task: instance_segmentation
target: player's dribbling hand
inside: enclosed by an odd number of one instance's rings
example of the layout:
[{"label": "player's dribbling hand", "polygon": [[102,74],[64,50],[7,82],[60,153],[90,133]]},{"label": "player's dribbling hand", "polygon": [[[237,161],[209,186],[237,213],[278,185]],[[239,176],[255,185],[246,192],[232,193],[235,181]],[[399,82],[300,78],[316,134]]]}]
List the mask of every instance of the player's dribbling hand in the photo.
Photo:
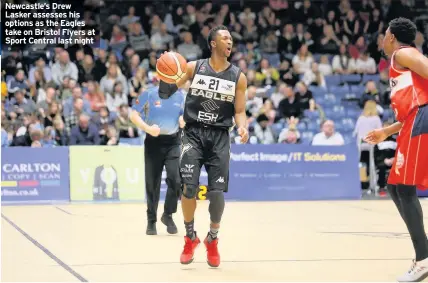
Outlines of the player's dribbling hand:
[{"label": "player's dribbling hand", "polygon": [[249,138],[248,130],[247,129],[243,127],[239,127],[238,129],[238,133],[241,138],[241,142],[242,144],[247,143],[247,142]]},{"label": "player's dribbling hand", "polygon": [[369,132],[364,139],[364,141],[370,144],[377,144],[383,141],[388,137],[384,130],[382,129],[377,129]]},{"label": "player's dribbling hand", "polygon": [[150,128],[148,132],[151,136],[156,137],[160,135],[160,129],[158,125],[154,124],[155,125],[150,126]]}]

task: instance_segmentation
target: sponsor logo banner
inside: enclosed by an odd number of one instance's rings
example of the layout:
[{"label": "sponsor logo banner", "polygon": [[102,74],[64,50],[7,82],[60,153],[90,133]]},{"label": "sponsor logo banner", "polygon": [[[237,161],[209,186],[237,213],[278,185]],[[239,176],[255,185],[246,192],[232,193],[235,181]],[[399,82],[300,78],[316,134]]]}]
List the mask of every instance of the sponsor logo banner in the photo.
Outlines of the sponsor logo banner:
[{"label": "sponsor logo banner", "polygon": [[226,195],[226,199],[248,201],[274,201],[297,200],[348,199],[360,199],[361,193],[358,165],[358,152],[355,146],[325,146],[321,147],[298,145],[285,146],[281,144],[276,145],[232,145],[230,166],[229,191]]},{"label": "sponsor logo banner", "polygon": [[1,192],[2,202],[37,201],[65,201],[69,200],[69,149],[66,147],[44,148],[11,147],[2,149],[1,160],[2,161]]},{"label": "sponsor logo banner", "polygon": [[116,201],[145,200],[144,147],[122,147],[100,146],[72,146],[70,149],[70,195],[72,201]]}]

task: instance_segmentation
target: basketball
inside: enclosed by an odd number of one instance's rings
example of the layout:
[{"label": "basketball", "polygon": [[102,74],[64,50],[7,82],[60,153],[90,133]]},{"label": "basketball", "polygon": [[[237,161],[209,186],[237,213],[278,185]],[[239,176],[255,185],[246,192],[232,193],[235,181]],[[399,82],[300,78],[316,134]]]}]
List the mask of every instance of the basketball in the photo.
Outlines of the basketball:
[{"label": "basketball", "polygon": [[185,58],[181,54],[174,52],[168,52],[161,55],[161,57],[157,60],[156,69],[158,75],[161,80],[167,83],[175,83],[179,79],[186,73],[187,67],[187,62]]}]

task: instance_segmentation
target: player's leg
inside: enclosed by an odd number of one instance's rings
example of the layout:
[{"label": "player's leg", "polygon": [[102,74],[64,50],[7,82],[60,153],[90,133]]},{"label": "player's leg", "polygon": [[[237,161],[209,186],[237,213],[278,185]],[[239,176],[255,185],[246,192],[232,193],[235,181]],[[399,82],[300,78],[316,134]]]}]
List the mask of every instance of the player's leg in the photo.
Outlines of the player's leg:
[{"label": "player's leg", "polygon": [[207,251],[207,261],[210,266],[215,267],[220,266],[220,255],[218,251],[218,239],[217,237],[220,227],[221,220],[224,212],[225,204],[224,193],[227,189],[229,177],[230,147],[230,140],[229,133],[226,131],[217,130],[212,132],[213,136],[211,138],[213,141],[213,145],[210,154],[205,163],[205,167],[208,174],[208,198],[210,202],[209,209],[211,223],[210,224],[210,229],[207,236],[204,241]]},{"label": "player's leg", "polygon": [[183,264],[188,264],[192,262],[196,247],[199,245],[200,241],[194,229],[194,216],[196,208],[196,195],[199,184],[200,170],[202,165],[203,153],[202,143],[200,141],[200,129],[196,128],[185,128],[183,132],[180,159],[180,174],[182,187],[181,203],[186,233],[184,248],[179,261]]},{"label": "player's leg", "polygon": [[147,219],[148,221],[146,235],[156,235],[157,233],[156,227],[157,217],[157,210],[159,201],[161,180],[163,168],[164,160],[164,154],[161,149],[162,145],[158,142],[156,138],[150,137],[146,137],[145,142],[145,182],[146,188],[147,210]]},{"label": "player's leg", "polygon": [[418,138],[414,139],[415,130],[414,126],[417,115],[417,110],[408,117],[404,123],[400,133],[396,157],[391,171],[394,170],[392,177],[397,184],[397,192],[400,203],[401,214],[409,232],[415,251],[416,257],[410,269],[402,276],[397,280],[401,282],[410,282],[419,281],[428,276],[428,242],[424,227],[423,214],[422,208],[418,198],[416,185],[417,183],[416,170],[420,165],[420,146]]},{"label": "player's leg", "polygon": [[180,146],[178,139],[177,143],[173,143],[167,150],[165,162],[165,167],[167,176],[166,179],[166,183],[168,187],[165,199],[164,208],[164,212],[162,216],[161,220],[167,227],[167,232],[171,234],[177,234],[177,228],[172,218],[172,214],[177,213],[177,208],[178,198],[180,194],[181,184],[179,173],[179,168]]}]

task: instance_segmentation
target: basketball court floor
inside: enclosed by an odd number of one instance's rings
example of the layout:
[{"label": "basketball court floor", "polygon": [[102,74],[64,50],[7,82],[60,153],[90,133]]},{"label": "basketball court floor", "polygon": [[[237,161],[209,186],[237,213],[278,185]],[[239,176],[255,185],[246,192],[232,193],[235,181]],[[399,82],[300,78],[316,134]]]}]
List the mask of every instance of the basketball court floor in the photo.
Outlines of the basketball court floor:
[{"label": "basketball court floor", "polygon": [[[410,238],[391,200],[374,200],[370,201],[270,202],[228,202],[219,236],[219,245],[223,263],[215,270],[206,265],[204,246],[200,246],[196,252],[194,264],[186,266],[179,264],[179,258],[184,242],[183,237],[184,231],[181,213],[174,216],[180,233],[171,237],[162,224],[158,222],[158,236],[145,236],[146,222],[144,204],[81,204],[38,206],[3,206],[1,227],[2,245],[2,281],[74,281],[134,281],[296,281],[393,281],[410,267],[413,254]],[[208,202],[199,201],[195,225],[202,241],[208,230]],[[423,209],[428,213],[428,202],[422,200]],[[159,209],[161,214],[163,207],[161,203]]]}]

